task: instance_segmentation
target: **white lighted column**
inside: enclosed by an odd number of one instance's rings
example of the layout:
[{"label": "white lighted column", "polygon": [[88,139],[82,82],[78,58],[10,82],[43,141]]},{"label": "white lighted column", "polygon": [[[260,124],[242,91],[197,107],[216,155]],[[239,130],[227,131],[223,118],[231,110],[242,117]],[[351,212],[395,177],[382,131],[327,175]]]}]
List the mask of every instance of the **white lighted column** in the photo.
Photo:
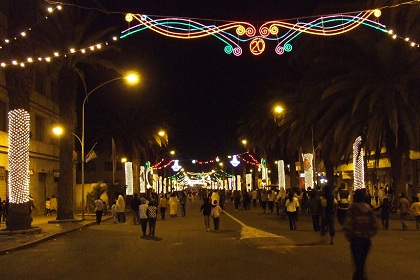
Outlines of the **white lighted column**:
[{"label": "white lighted column", "polygon": [[125,162],[125,180],[127,188],[126,189],[126,195],[133,195],[133,173],[132,162]]},{"label": "white lighted column", "polygon": [[314,180],[313,167],[312,162],[313,164],[313,154],[309,153],[305,153],[307,154],[302,154],[303,159],[303,163],[305,179],[305,189],[307,189],[310,187],[312,190],[314,186]]},{"label": "white lighted column", "polygon": [[355,141],[353,145],[353,154],[354,176],[354,189],[360,189],[365,188],[364,177],[364,167],[363,150],[361,142],[362,142],[362,138],[360,135]]},{"label": "white lighted column", "polygon": [[282,160],[278,160],[277,164],[278,166],[278,175],[279,189],[281,189],[283,187],[285,190],[285,176],[284,161]]},{"label": "white lighted column", "polygon": [[139,177],[140,189],[140,193],[146,193],[146,183],[145,176],[146,176],[145,172],[145,168],[144,166],[140,166],[140,173]]},{"label": "white lighted column", "polygon": [[8,180],[10,191],[10,195],[9,199],[10,203],[19,204],[29,201],[29,149],[30,117],[29,113],[22,109],[18,109],[9,112],[9,147],[8,151],[9,167],[9,175]]}]

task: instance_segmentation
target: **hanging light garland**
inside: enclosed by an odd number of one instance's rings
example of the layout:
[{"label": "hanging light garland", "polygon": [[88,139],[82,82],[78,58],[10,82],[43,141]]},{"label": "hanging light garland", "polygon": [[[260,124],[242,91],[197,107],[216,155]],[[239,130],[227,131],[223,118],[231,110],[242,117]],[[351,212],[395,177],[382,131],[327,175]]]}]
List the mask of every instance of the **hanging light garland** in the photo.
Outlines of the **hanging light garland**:
[{"label": "hanging light garland", "polygon": [[[216,38],[225,44],[224,50],[226,54],[233,54],[239,57],[243,52],[240,43],[249,43],[249,50],[254,55],[259,55],[263,53],[266,48],[266,41],[273,41],[277,42],[275,52],[279,55],[292,51],[292,46],[291,42],[301,34],[309,34],[319,36],[336,36],[350,31],[362,25],[386,33],[391,33],[384,24],[379,23],[378,19],[381,15],[381,9],[375,9],[358,12],[322,15],[316,18],[312,17],[300,18],[288,20],[278,20],[268,21],[259,26],[258,30],[254,25],[249,22],[241,21],[218,21],[216,25],[214,20],[198,19],[175,17],[155,17],[153,18],[143,14],[126,14],[125,19],[130,25],[134,20],[138,23],[121,32],[121,39],[141,31],[148,29],[164,36],[182,39],[196,39],[211,36]],[[419,47],[419,44],[405,37],[404,40],[414,47]],[[408,2],[399,4],[413,4],[413,0]],[[393,39],[402,38],[394,34]],[[210,23],[201,23],[206,21]]]},{"label": "hanging light garland", "polygon": [[[36,58],[29,56],[24,60],[12,59],[8,62],[4,61],[0,62],[0,66],[4,68],[8,66],[19,66],[24,67],[28,64],[36,62],[45,62],[49,63],[54,59],[61,57],[66,57],[70,55],[79,54],[88,54],[92,52],[102,50],[104,47],[109,45],[109,41],[104,41],[96,44],[85,47],[80,49],[70,48],[67,52],[63,53],[56,51],[50,55],[41,57],[41,56]],[[115,35],[112,38],[113,41],[117,41],[118,39]]]},{"label": "hanging light garland", "polygon": [[9,121],[9,147],[8,151],[9,165],[9,172],[8,181],[10,193],[10,203],[20,204],[29,201],[29,150],[30,116],[28,112],[22,109],[11,110],[8,115]]},{"label": "hanging light garland", "polygon": [[[10,44],[13,42],[18,40],[22,38],[26,38],[29,32],[32,31],[32,27],[28,27],[20,32],[15,36],[14,35],[13,39],[9,38],[6,38],[2,40],[3,44],[1,46],[0,44],[0,49],[1,49],[6,45]],[[55,7],[51,7],[51,6],[47,8],[47,12],[42,18],[45,20],[49,19],[48,14],[51,14],[56,11],[60,11],[62,10],[62,6],[60,5],[56,5]]]},{"label": "hanging light garland", "polygon": [[[13,58],[6,60],[0,61],[0,66],[4,68],[8,66],[17,66],[24,67],[28,64],[36,62],[43,62],[50,63],[53,59],[61,57],[66,57],[70,55],[78,54],[87,54],[91,52],[100,50],[107,46],[112,42],[118,41],[118,36],[114,35],[109,40],[101,41],[95,44],[80,48],[77,49],[72,47],[67,50],[61,52],[55,51],[47,55],[35,57],[28,55],[24,58]],[[8,45],[15,41],[19,39],[28,38],[28,33],[34,29],[31,27],[27,28],[12,39],[8,38],[3,39],[3,45],[0,45],[0,50],[6,45]],[[51,6],[47,8],[47,14],[43,17],[45,20],[49,19],[49,15],[56,11],[62,11],[62,5],[57,5],[55,6]]]}]

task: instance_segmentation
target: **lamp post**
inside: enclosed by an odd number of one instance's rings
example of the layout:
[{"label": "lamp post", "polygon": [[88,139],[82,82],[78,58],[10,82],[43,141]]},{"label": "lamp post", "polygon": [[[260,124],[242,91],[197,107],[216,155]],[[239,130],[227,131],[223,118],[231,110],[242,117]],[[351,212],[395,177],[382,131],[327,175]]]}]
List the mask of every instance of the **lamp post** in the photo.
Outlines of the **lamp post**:
[{"label": "lamp post", "polygon": [[81,171],[82,197],[82,219],[84,219],[85,203],[84,193],[85,175],[85,118],[85,105],[88,98],[91,94],[97,91],[97,90],[110,83],[118,80],[125,79],[130,84],[136,84],[139,82],[139,78],[137,74],[129,74],[126,76],[121,76],[107,81],[102,83],[94,88],[88,93],[86,83],[82,75],[78,72],[79,75],[83,83],[84,88],[85,92],[85,97],[82,104],[82,132],[81,139],[74,134],[80,142],[81,146],[81,150],[82,164]]}]

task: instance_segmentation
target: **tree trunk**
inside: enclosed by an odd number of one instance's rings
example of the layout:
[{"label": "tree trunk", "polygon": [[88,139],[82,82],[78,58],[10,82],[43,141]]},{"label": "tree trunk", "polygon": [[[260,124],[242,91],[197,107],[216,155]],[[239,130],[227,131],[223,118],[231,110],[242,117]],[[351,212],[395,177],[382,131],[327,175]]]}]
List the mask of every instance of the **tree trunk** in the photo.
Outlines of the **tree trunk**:
[{"label": "tree trunk", "polygon": [[290,187],[295,187],[299,186],[298,176],[298,172],[296,170],[296,151],[292,151],[294,152],[290,154],[289,155],[288,157],[290,161]]},{"label": "tree trunk", "polygon": [[76,103],[77,85],[78,77],[76,72],[69,66],[65,66],[60,70],[59,77],[59,85],[61,85],[59,97],[59,106],[60,122],[65,132],[60,139],[60,174],[57,199],[58,203],[57,220],[70,219],[74,219],[73,210],[73,190],[74,186],[73,177],[73,170],[74,166],[73,161],[74,141],[74,131],[76,116]]},{"label": "tree trunk", "polygon": [[[17,109],[24,109],[29,115],[29,96],[32,85],[32,68],[26,65],[26,67],[14,66],[8,67],[6,71],[6,86],[9,98],[9,107],[10,111]],[[18,1],[10,1],[8,9],[8,38],[13,38],[35,21],[36,13],[36,1],[30,1],[24,5]],[[9,204],[9,210],[7,216],[7,230],[22,230],[31,228],[32,219],[30,213],[28,203],[29,198],[27,193],[18,193],[17,196],[21,197],[22,202]],[[32,51],[31,47],[25,39],[12,41],[6,50],[9,57],[16,58],[23,57]],[[9,137],[19,137],[24,141],[28,141],[29,134],[11,135],[9,130]],[[9,157],[9,173],[15,173],[10,169],[15,168],[10,163]],[[12,190],[13,186],[9,184],[9,194],[17,190]],[[22,151],[22,154],[28,154],[30,150]],[[21,165],[16,167],[20,169]]]},{"label": "tree trunk", "polygon": [[405,192],[406,176],[406,171],[404,167],[404,156],[402,152],[397,149],[395,149],[395,150],[389,153],[390,157],[391,165],[391,172],[393,183],[392,181],[392,186],[394,190],[395,197],[397,197],[399,193],[404,192]]}]

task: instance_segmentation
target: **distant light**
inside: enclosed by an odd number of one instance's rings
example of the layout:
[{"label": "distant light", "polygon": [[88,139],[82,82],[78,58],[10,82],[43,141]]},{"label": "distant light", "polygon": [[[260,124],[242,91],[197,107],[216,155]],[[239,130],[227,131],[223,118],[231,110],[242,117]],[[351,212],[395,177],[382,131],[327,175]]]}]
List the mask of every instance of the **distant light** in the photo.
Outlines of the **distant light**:
[{"label": "distant light", "polygon": [[236,167],[240,164],[240,160],[239,162],[236,155],[233,155],[233,157],[231,161],[229,162],[233,165],[232,166]]}]

